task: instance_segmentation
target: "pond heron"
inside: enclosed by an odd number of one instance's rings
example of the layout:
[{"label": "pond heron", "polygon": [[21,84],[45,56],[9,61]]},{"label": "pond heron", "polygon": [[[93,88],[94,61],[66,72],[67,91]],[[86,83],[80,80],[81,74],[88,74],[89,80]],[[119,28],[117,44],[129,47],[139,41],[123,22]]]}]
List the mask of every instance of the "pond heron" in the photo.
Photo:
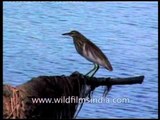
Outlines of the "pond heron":
[{"label": "pond heron", "polygon": [[86,75],[88,75],[92,72],[94,73],[90,76],[93,77],[96,72],[97,72],[99,68],[99,64],[100,65],[106,68],[107,70],[112,71],[113,69],[111,64],[108,59],[100,49],[99,47],[98,47],[92,42],[79,32],[74,30],[72,31],[71,32],[62,34],[63,35],[68,35],[72,37],[74,42],[75,47],[77,51],[80,55],[84,57],[88,60],[94,63],[94,68],[89,71]]}]

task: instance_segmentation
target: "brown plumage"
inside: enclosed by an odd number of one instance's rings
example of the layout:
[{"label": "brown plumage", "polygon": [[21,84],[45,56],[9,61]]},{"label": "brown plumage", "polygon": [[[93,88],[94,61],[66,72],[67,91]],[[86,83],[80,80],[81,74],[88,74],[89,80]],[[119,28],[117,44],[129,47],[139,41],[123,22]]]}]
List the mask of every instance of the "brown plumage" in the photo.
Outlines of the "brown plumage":
[{"label": "brown plumage", "polygon": [[100,49],[101,48],[99,48],[92,42],[79,32],[74,30],[75,31],[70,31],[72,32],[61,34],[64,35],[68,35],[72,37],[73,37],[74,44],[77,51],[77,52],[88,60],[98,65],[100,65],[104,67],[110,71],[114,70],[113,69],[111,64],[108,59]]}]

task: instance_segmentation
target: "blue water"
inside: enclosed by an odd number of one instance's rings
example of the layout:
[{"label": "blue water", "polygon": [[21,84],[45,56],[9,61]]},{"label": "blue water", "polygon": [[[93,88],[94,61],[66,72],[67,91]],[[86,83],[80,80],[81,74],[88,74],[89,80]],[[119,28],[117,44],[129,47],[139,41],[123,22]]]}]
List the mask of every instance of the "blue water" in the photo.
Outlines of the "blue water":
[{"label": "blue water", "polygon": [[[113,72],[110,72],[103,68],[100,69],[96,74],[97,77],[124,77],[140,75],[145,75],[145,79],[143,84],[120,86],[114,86],[108,96],[108,99],[118,98],[122,98],[124,97],[129,99],[129,103],[101,103],[97,104],[85,103],[81,111],[78,116],[78,118],[158,118],[158,40],[158,2],[44,2],[3,2],[3,14],[3,29],[4,27],[3,35],[3,75],[4,83],[10,84],[16,86],[25,83],[33,77],[41,75],[63,75],[61,74],[70,75],[73,71],[78,71],[82,73],[87,73],[94,65],[85,59],[78,54],[75,49],[71,38],[62,36],[61,34],[73,30],[78,30],[101,48],[103,52],[107,55],[113,67]],[[99,86],[94,93],[94,97],[101,97],[103,92],[103,88]]]}]

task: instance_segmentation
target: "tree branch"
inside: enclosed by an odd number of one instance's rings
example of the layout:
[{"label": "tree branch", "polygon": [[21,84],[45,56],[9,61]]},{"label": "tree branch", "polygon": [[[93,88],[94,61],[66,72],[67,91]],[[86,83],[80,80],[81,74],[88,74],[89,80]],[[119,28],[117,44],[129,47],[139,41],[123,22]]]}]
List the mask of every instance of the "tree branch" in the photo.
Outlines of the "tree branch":
[{"label": "tree branch", "polygon": [[92,85],[94,85],[98,87],[98,86],[107,85],[123,85],[138,84],[142,84],[143,80],[144,80],[144,76],[134,76],[136,77],[132,77],[120,78],[94,78],[90,80],[88,78],[87,83],[87,84]]}]

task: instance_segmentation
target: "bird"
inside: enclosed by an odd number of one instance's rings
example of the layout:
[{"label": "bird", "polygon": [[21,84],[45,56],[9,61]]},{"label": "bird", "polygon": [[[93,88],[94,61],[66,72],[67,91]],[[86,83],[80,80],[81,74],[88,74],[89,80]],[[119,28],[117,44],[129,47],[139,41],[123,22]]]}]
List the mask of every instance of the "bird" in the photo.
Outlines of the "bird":
[{"label": "bird", "polygon": [[93,63],[94,64],[94,68],[89,71],[86,75],[88,75],[92,72],[93,72],[90,77],[93,77],[98,70],[99,68],[99,66],[101,66],[105,68],[110,71],[114,71],[113,70],[112,66],[107,57],[98,46],[97,46],[82,34],[79,32],[75,30],[71,30],[73,31],[66,33],[61,34],[64,35],[68,35],[72,37],[73,39],[74,44],[76,49],[78,53],[89,61]]}]

